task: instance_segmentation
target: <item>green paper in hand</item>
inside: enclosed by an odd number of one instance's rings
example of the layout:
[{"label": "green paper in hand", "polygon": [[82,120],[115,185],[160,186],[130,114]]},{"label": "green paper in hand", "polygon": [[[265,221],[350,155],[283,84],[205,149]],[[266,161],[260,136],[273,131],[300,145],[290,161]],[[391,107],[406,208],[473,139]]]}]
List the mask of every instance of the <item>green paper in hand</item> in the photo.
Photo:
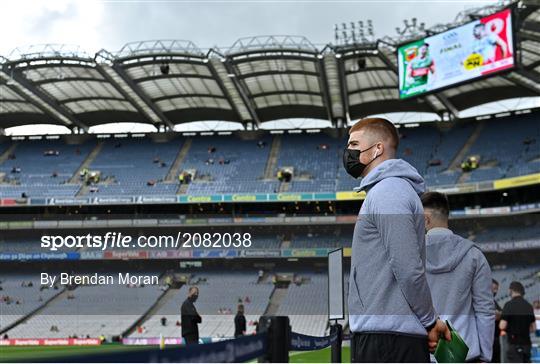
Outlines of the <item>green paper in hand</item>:
[{"label": "green paper in hand", "polygon": [[447,341],[443,338],[439,339],[434,355],[438,363],[465,363],[469,348],[463,340],[457,331],[456,332],[447,320],[446,323],[451,332],[451,341]]}]

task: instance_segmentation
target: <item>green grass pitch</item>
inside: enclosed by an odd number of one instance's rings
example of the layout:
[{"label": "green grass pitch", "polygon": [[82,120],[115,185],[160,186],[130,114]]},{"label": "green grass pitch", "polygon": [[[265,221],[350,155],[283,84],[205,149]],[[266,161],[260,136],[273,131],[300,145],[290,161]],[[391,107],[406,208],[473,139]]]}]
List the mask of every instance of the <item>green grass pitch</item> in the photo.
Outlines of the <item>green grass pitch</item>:
[{"label": "green grass pitch", "polygon": [[[330,363],[331,353],[330,348],[326,348],[321,350],[304,352],[293,352],[289,354],[289,362],[294,363]],[[342,349],[342,363],[350,363],[350,347],[345,345]]]}]

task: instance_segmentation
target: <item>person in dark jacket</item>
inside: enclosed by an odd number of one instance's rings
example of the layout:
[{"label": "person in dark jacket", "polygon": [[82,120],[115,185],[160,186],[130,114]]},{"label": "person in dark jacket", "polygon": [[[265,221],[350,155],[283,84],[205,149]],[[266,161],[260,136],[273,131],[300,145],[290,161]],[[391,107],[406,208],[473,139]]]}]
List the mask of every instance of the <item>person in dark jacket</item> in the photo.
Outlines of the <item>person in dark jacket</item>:
[{"label": "person in dark jacket", "polygon": [[198,313],[194,305],[194,304],[198,298],[199,290],[197,286],[192,286],[189,290],[187,299],[183,303],[181,307],[181,320],[182,336],[186,344],[187,345],[194,344],[198,344],[199,338],[198,324],[202,322],[202,318]]},{"label": "person in dark jacket", "polygon": [[492,283],[492,291],[494,299],[495,309],[495,326],[493,348],[492,363],[500,363],[501,361],[500,333],[499,327],[502,311],[501,307],[495,298],[497,295],[499,288],[499,282],[493,278]]},{"label": "person in dark jacket", "polygon": [[504,305],[500,322],[499,327],[501,331],[501,336],[506,335],[508,343],[506,350],[507,362],[514,363],[526,363],[531,361],[531,341],[530,334],[536,330],[534,311],[532,305],[524,299],[525,291],[523,286],[520,282],[514,281],[510,284],[509,288],[512,299]]},{"label": "person in dark jacket", "polygon": [[238,337],[245,335],[246,331],[246,319],[244,313],[244,307],[243,303],[238,305],[237,313],[234,320],[235,326],[235,332],[234,334],[235,338]]}]

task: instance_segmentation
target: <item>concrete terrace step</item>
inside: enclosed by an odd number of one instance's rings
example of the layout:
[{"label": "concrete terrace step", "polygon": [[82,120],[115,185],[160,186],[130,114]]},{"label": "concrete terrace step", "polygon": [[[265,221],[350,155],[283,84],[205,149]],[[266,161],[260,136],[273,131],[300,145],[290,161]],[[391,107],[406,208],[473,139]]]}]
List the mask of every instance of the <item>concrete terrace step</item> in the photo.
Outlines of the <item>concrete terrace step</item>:
[{"label": "concrete terrace step", "polygon": [[95,159],[100,152],[103,147],[104,143],[104,142],[99,140],[97,144],[84,160],[79,167],[74,173],[70,179],[69,179],[68,183],[72,184],[76,184],[80,182],[80,173],[84,168],[88,168]]},{"label": "concrete terrace step", "polygon": [[187,139],[184,143],[178,154],[169,171],[164,180],[164,182],[177,182],[177,178],[180,171],[181,166],[187,155],[191,147],[192,143],[192,139]]}]

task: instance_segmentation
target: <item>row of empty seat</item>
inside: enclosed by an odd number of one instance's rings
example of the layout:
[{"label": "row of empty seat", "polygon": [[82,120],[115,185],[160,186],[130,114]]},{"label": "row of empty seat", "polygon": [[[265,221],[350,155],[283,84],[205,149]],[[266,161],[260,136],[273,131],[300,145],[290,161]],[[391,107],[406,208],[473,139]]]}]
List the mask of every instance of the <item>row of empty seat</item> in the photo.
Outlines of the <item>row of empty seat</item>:
[{"label": "row of empty seat", "polygon": [[[273,286],[270,282],[258,283],[257,271],[248,271],[239,273],[205,272],[192,276],[191,282],[196,283],[199,288],[199,298],[196,305],[203,322],[200,326],[200,336],[205,337],[232,337],[234,333],[234,317],[239,303],[244,304],[246,319],[248,323],[247,332],[252,333],[255,329],[254,322],[264,313],[269,301]],[[171,290],[170,296],[146,321],[141,324],[142,328],[131,335],[135,337],[179,336],[181,329],[177,324],[180,319],[179,314],[181,305],[187,296],[188,287],[184,285],[180,290]],[[165,326],[161,321],[163,317],[167,320]]]},{"label": "row of empty seat", "polygon": [[127,138],[123,139],[105,140],[101,150],[89,166],[89,170],[96,170],[101,172],[101,179],[108,182],[99,184],[94,194],[101,196],[108,196],[129,195],[133,196],[146,195],[174,195],[177,189],[176,185],[162,183],[183,144],[183,140],[179,139],[166,143],[156,143],[146,138]]},{"label": "row of empty seat", "polygon": [[[174,195],[179,191],[177,176],[168,181],[164,181],[188,138],[192,139],[176,172],[187,170],[196,171],[195,179],[182,193],[198,195],[233,193],[320,192],[348,191],[357,186],[359,182],[351,178],[342,167],[341,156],[348,137],[333,137],[324,132],[274,135],[264,134],[248,139],[235,135],[180,137],[164,142],[154,142],[148,137],[136,138],[90,139],[79,145],[67,144],[57,139],[30,140],[5,142],[0,145],[5,154],[0,169],[4,174],[4,182],[0,183],[0,197],[19,197],[23,194],[32,197],[66,197],[91,193],[80,190],[81,182],[69,183],[72,176],[95,148],[99,152],[89,160],[88,169],[101,171],[101,181],[92,193],[99,196],[138,195]],[[443,128],[434,123],[413,128],[400,128],[400,146],[397,157],[407,159],[425,178],[429,186],[451,185],[460,182],[477,182],[540,172],[540,123],[537,113],[461,124]],[[465,147],[464,156],[478,156],[481,167],[470,172],[461,172],[455,159]],[[288,167],[293,168],[293,179],[284,188],[276,177],[278,170]],[[275,144],[277,153],[270,153]],[[264,174],[271,166],[270,176]],[[279,137],[280,143],[274,143]]]},{"label": "row of empty seat", "polygon": [[509,286],[512,281],[519,281],[524,285],[525,291],[525,298],[531,303],[536,300],[540,300],[540,265],[530,265],[528,266],[494,267],[492,270],[492,275],[499,283],[499,293],[496,298],[501,306],[511,298],[509,292]]},{"label": "row of empty seat", "polygon": [[[119,285],[80,286],[70,291],[59,285],[55,288],[46,289],[39,284],[39,273],[30,274],[0,273],[0,331],[38,309],[39,311],[23,320],[6,332],[9,338],[36,338],[97,337],[103,335],[109,338],[120,335],[139,321],[131,337],[179,337],[181,333],[180,318],[180,306],[187,296],[189,285],[183,285],[180,289],[170,288],[160,285],[135,286]],[[199,298],[195,304],[202,317],[200,328],[200,337],[231,337],[234,332],[234,316],[238,304],[243,303],[248,324],[247,333],[255,332],[257,319],[271,308],[271,301],[278,305],[275,309],[275,314],[289,316],[293,331],[314,336],[328,335],[328,282],[326,273],[301,270],[289,272],[295,278],[286,287],[280,286],[284,294],[279,301],[272,301],[272,294],[277,289],[271,282],[272,273],[261,276],[257,272],[243,269],[236,272],[214,271],[191,273],[189,284],[196,284],[199,288]],[[540,265],[499,267],[493,267],[493,277],[500,282],[499,303],[504,304],[509,298],[507,291],[510,282],[515,280],[522,281],[526,290],[525,296],[530,302],[540,299]],[[347,298],[349,272],[344,271],[345,303]]]},{"label": "row of empty seat", "polygon": [[[126,330],[154,304],[162,292],[159,286],[131,287],[119,284],[115,280],[115,284],[109,285],[81,286],[71,291],[65,291],[48,304],[38,313],[8,331],[8,335],[14,338],[21,337],[66,338],[70,336],[85,337],[97,337],[101,335],[110,336],[119,335]],[[33,281],[39,290],[39,274],[25,278]],[[17,282],[19,278],[11,276],[6,276],[5,281]],[[44,290],[45,294],[55,289]],[[110,273],[114,276],[119,273]]]},{"label": "row of empty seat", "polygon": [[27,274],[0,274],[0,330],[12,324],[34,310],[45,304],[45,302],[61,292],[61,289],[42,288],[37,279],[39,275]]},{"label": "row of empty seat", "polygon": [[302,284],[291,283],[287,290],[287,294],[281,303],[277,314],[289,316],[291,326],[295,332],[316,336],[324,336],[328,334],[328,279],[326,273],[316,273],[300,272],[296,275],[303,280]]},{"label": "row of empty seat", "polygon": [[[350,247],[352,243],[353,227],[327,228],[321,231],[314,229],[308,232],[304,231],[289,233],[285,230],[279,235],[252,233],[250,249],[322,248]],[[481,245],[485,243],[528,242],[526,241],[540,242],[540,222],[535,224],[510,226],[486,226],[480,225],[474,229],[469,229],[458,227],[455,232]],[[38,238],[8,239],[0,239],[0,253],[48,253],[50,249],[42,248]],[[62,247],[57,252],[66,252],[100,250],[100,248],[91,248],[85,247],[80,249],[76,248]],[[174,248],[157,247],[151,248],[144,248],[144,250],[173,250]]]}]

